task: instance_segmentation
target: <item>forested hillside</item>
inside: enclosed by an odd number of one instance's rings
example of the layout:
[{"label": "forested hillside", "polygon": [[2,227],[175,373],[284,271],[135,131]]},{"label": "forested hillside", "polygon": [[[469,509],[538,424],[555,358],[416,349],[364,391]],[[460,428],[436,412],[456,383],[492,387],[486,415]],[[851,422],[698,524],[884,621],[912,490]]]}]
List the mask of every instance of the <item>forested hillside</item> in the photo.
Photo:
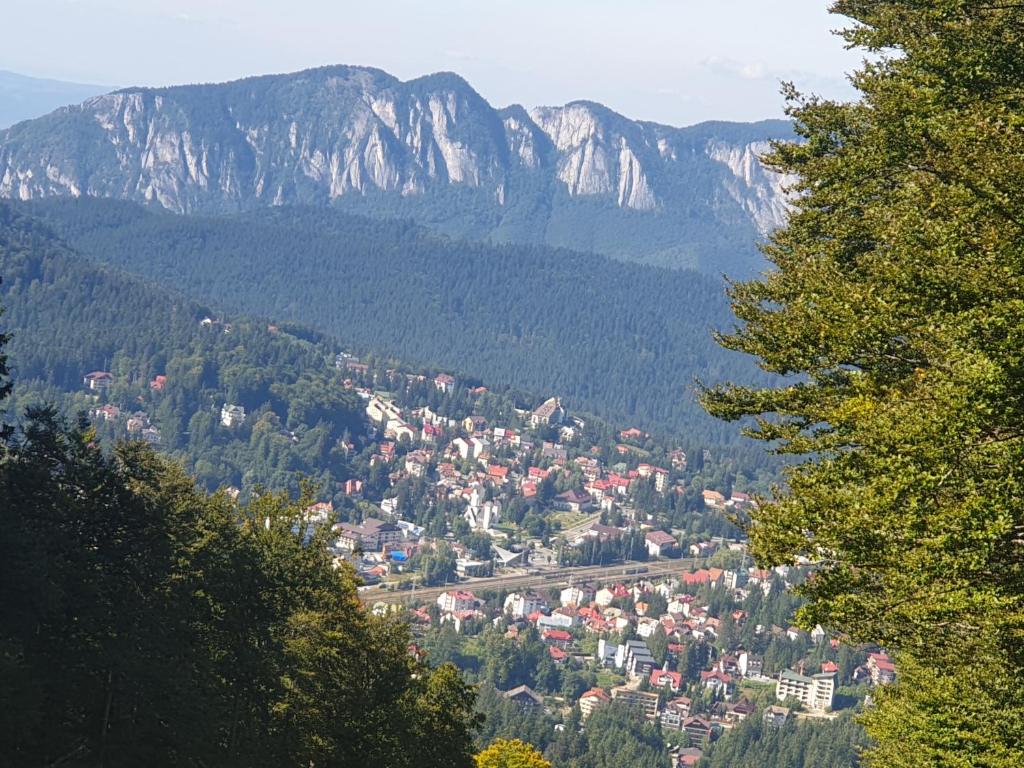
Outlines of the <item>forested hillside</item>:
[{"label": "forested hillside", "polygon": [[780,727],[765,722],[760,718],[748,718],[712,747],[708,755],[700,764],[700,768],[794,768],[798,766],[809,768],[845,768],[859,764],[858,755],[868,744],[863,730],[851,713],[847,712],[832,720],[790,720]]},{"label": "forested hillside", "polygon": [[[269,330],[266,324],[242,319],[232,323],[202,322],[216,313],[193,302],[110,269],[95,265],[71,252],[43,226],[0,205],[0,303],[6,308],[5,325],[10,330],[9,361],[18,382],[11,405],[16,413],[33,404],[63,403],[68,411],[93,411],[105,405],[110,409],[95,419],[101,436],[114,440],[128,436],[132,418],[139,425],[132,436],[143,436],[181,460],[207,487],[260,485],[296,491],[300,472],[326,487],[349,477],[346,458],[337,448],[346,436],[357,438],[363,430],[362,410],[355,395],[341,387],[341,378],[325,358],[323,350],[286,333]],[[220,424],[220,411],[225,402],[246,408],[246,423],[230,429]],[[98,370],[113,373],[110,387],[96,392],[84,386],[84,376]]]},{"label": "forested hillside", "polygon": [[718,443],[737,440],[735,433],[709,419],[696,404],[691,389],[695,379],[752,381],[756,371],[744,357],[717,348],[709,330],[732,325],[720,281],[696,273],[626,265],[598,256],[531,246],[491,246],[436,239],[409,223],[370,220],[316,209],[282,209],[226,218],[196,218],[149,212],[129,204],[94,200],[31,203],[24,209],[47,220],[85,256],[131,271],[229,309],[281,321],[296,321],[330,333],[359,350],[374,350],[415,363],[450,368],[495,384],[561,394],[571,408],[652,428],[682,431]]}]

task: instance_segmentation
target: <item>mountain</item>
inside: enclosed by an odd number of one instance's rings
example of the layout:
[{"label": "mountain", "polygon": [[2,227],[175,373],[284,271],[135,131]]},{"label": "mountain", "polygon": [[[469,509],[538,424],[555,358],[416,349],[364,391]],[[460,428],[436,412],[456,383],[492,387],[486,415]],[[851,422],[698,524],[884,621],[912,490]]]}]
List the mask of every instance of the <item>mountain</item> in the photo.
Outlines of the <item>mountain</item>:
[{"label": "mountain", "polygon": [[635,261],[745,276],[761,264],[754,242],[784,219],[784,180],[764,169],[756,158],[768,140],[790,138],[791,126],[782,120],[750,124],[706,123],[683,129],[631,120],[596,103],[581,101],[557,107],[495,109],[460,76],[444,72],[404,82],[378,69],[337,66],[284,75],[262,76],[221,84],[119,90],[0,132],[0,195],[24,200],[55,196],[98,196],[156,204],[176,213],[234,213],[281,205],[330,205],[370,216],[408,217],[452,237],[566,246]]},{"label": "mountain", "polygon": [[756,371],[748,359],[722,349],[712,340],[711,329],[730,327],[733,322],[720,280],[689,270],[673,270],[618,262],[599,255],[531,245],[492,245],[443,239],[410,222],[375,220],[317,208],[278,208],[220,217],[180,216],[121,202],[85,198],[36,201],[18,206],[45,221],[84,256],[132,272],[233,311],[263,317],[275,323],[295,322],[335,336],[356,351],[390,355],[422,367],[436,366],[481,379],[492,385],[563,396],[569,408],[651,429],[682,431],[718,444],[736,439],[735,430],[705,415],[690,390],[695,379],[753,381]]},{"label": "mountain", "polygon": [[36,78],[0,70],[0,128],[5,128],[19,122],[43,116],[62,106],[78,103],[113,89],[103,86],[66,82],[57,80]]}]

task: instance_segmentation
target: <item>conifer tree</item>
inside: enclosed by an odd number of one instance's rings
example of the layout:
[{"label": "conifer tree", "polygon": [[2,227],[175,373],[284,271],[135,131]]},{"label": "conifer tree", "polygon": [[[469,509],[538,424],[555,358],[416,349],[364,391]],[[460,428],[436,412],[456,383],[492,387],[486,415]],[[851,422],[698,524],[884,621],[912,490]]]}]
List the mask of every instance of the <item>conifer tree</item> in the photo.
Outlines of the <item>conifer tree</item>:
[{"label": "conifer tree", "polygon": [[800,617],[807,628],[819,622],[854,642],[877,642],[896,654],[900,683],[879,695],[879,705],[866,720],[877,746],[868,761],[876,766],[1018,766],[1024,764],[1024,710],[1017,679],[1024,660],[1024,229],[1024,5],[986,0],[839,0],[832,10],[853,19],[845,38],[870,56],[853,78],[860,100],[842,104],[787,91],[800,142],[776,146],[769,159],[777,169],[796,177],[793,215],[764,248],[773,266],[761,279],[730,286],[739,328],[721,339],[726,347],[755,355],[767,371],[788,376],[773,388],[715,387],[703,394],[707,409],[725,419],[754,418],[750,432],[783,452],[804,458],[787,472],[786,488],[754,514],[750,529],[753,552],[766,565],[806,558],[817,563],[817,574],[800,589],[809,600]]}]

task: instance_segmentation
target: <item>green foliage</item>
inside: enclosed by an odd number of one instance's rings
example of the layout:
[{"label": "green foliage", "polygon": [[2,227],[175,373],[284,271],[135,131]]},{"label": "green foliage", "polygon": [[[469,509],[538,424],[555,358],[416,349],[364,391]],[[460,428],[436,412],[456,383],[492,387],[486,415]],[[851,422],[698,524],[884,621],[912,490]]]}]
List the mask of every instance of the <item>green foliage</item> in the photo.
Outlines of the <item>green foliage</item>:
[{"label": "green foliage", "polygon": [[[161,448],[183,462],[208,489],[234,484],[248,493],[259,485],[298,492],[298,473],[311,477],[329,499],[351,472],[338,444],[346,434],[355,438],[363,432],[362,410],[356,396],[341,387],[342,376],[326,363],[324,351],[285,332],[271,333],[264,324],[246,320],[203,327],[200,321],[214,312],[117,272],[91,264],[67,250],[41,225],[0,205],[0,249],[4,281],[0,288],[10,334],[9,355],[19,381],[11,404],[17,412],[32,404],[60,401],[70,413],[93,409],[107,401],[122,408],[122,418],[98,426],[99,435],[108,445],[125,436],[125,422],[133,412],[144,411],[160,432]],[[99,400],[82,390],[83,375],[95,370],[111,370],[115,376],[114,386]],[[242,427],[228,430],[220,425],[220,407],[226,402],[245,406],[248,419]],[[168,377],[163,390],[152,390],[148,385],[158,374]]]},{"label": "green foliage", "polygon": [[764,724],[759,710],[714,743],[700,764],[700,768],[855,768],[858,764],[858,751],[866,745],[864,731],[851,716],[845,715],[833,720],[790,720],[780,727]]},{"label": "green foliage", "polygon": [[501,739],[493,743],[486,749],[476,756],[476,768],[551,768],[551,764],[543,759],[543,755],[530,745],[518,739],[511,740]]},{"label": "green foliage", "polygon": [[1024,438],[1022,434],[1024,307],[1024,185],[1024,116],[1020,96],[1024,33],[1018,3],[840,0],[834,9],[857,22],[846,38],[877,56],[854,77],[862,100],[848,105],[794,96],[792,111],[802,143],[777,147],[770,161],[801,178],[795,214],[765,250],[776,268],[762,280],[733,286],[732,299],[742,326],[724,345],[755,355],[769,372],[800,375],[800,381],[771,389],[719,388],[705,394],[708,408],[725,418],[762,417],[753,433],[784,451],[812,458],[787,472],[788,491],[754,515],[750,531],[754,553],[765,563],[788,562],[801,555],[819,562],[818,573],[800,589],[811,601],[800,613],[805,627],[819,622],[859,641],[877,642],[894,651],[901,679],[866,721],[878,747],[868,761],[878,766],[1015,766],[1024,763],[1024,711],[1016,680],[1024,661],[1024,566],[1020,545],[1024,522]]},{"label": "green foliage", "polygon": [[121,444],[109,457],[97,449],[90,429],[66,429],[49,410],[29,414],[23,433],[8,441],[0,470],[0,754],[16,765],[129,766],[148,764],[195,766],[316,765],[471,766],[472,693],[450,665],[429,671],[408,654],[409,635],[403,626],[372,617],[359,606],[352,570],[335,568],[321,538],[306,547],[294,529],[303,506],[269,494],[246,506],[196,490],[190,478],[140,443]]},{"label": "green foliage", "polygon": [[554,720],[538,707],[525,707],[506,698],[489,683],[479,685],[477,693],[476,711],[484,717],[483,721],[477,732],[477,743],[481,748],[492,743],[497,739],[521,739],[543,751],[554,733]]},{"label": "green foliage", "polygon": [[587,719],[582,733],[576,733],[576,725],[572,718],[545,752],[545,756],[560,768],[621,768],[626,765],[632,768],[669,768],[670,760],[657,727],[645,721],[640,710],[613,704],[596,707]]},{"label": "green foliage", "polygon": [[729,321],[720,281],[703,275],[622,264],[602,257],[534,246],[494,246],[437,239],[405,221],[382,222],[313,209],[283,209],[217,219],[156,214],[118,202],[85,200],[43,201],[25,209],[48,220],[81,253],[234,311],[317,328],[361,349],[391,355],[417,365],[438,366],[535,393],[558,392],[572,409],[636,422],[650,430],[681,430],[708,443],[736,442],[736,435],[701,412],[690,391],[694,377],[757,376],[752,366],[713,344],[708,331]]}]

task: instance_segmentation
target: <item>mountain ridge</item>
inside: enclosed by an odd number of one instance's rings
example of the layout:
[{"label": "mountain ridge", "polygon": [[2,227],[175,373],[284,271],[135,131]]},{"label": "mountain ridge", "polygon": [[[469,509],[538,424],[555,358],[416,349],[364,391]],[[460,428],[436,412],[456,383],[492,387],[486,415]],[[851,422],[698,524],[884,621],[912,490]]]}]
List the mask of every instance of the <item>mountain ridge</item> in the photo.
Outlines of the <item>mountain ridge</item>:
[{"label": "mountain ridge", "polygon": [[761,263],[753,243],[785,219],[785,180],[764,169],[756,157],[769,140],[790,138],[792,129],[784,120],[739,125],[714,121],[683,128],[630,119],[598,103],[579,99],[562,106],[495,108],[458,73],[439,72],[403,81],[379,69],[338,65],[281,75],[260,75],[224,83],[119,89],[0,132],[0,196],[24,200],[55,196],[98,196],[157,204],[177,213],[230,213],[277,205],[335,205],[378,217],[408,216],[443,233],[472,239],[540,243],[593,250],[619,259],[747,274]]}]

